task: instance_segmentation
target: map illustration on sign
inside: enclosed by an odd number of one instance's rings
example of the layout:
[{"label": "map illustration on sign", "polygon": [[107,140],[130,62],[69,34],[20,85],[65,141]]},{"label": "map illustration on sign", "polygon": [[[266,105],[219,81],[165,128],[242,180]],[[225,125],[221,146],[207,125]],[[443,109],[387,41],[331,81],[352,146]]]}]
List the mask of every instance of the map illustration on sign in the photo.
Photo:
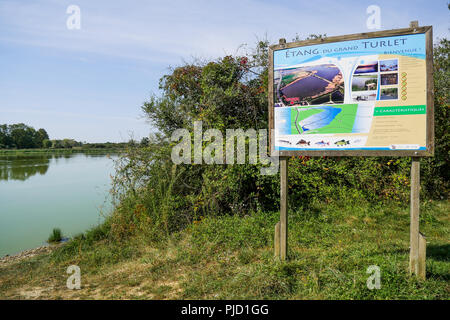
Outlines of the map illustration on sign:
[{"label": "map illustration on sign", "polygon": [[274,118],[273,126],[275,133],[274,147],[278,150],[402,150],[426,150],[426,89],[425,34],[417,34],[336,42],[274,50],[273,55],[273,98]]}]

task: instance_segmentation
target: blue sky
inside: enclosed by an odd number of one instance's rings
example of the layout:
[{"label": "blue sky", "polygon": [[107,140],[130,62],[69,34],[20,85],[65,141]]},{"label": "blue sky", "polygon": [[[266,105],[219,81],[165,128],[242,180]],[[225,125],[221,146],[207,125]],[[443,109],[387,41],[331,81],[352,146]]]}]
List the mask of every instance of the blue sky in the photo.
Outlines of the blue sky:
[{"label": "blue sky", "polygon": [[[152,94],[158,94],[158,82],[160,77],[185,61],[214,58],[229,54],[243,53],[255,43],[259,39],[266,37],[274,44],[281,37],[291,40],[297,32],[302,38],[312,34],[338,35],[372,31],[366,28],[366,7],[377,4],[381,9],[381,30],[407,27],[410,20],[419,20],[420,25],[433,25],[435,37],[449,37],[450,15],[446,0],[420,1],[336,1],[326,0],[302,1],[210,0],[200,1],[86,0],[0,0],[0,123],[12,123],[23,122],[37,128],[45,128],[53,139],[72,138],[81,141],[97,142],[104,141],[127,141],[131,137],[138,139],[151,133],[151,127],[144,119],[140,107]],[[81,30],[69,30],[66,26],[68,5],[78,5],[81,10]]]}]

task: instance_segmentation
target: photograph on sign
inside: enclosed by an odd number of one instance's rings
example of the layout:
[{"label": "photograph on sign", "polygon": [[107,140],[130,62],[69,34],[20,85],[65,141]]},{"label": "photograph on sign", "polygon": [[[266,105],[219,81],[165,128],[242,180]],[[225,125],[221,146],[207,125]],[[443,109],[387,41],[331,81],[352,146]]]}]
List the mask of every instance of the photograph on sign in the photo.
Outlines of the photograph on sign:
[{"label": "photograph on sign", "polygon": [[384,37],[370,38],[282,48],[273,50],[273,101],[272,106],[274,137],[272,144],[275,150],[295,151],[372,150],[427,150],[427,94],[426,33],[419,33]]}]

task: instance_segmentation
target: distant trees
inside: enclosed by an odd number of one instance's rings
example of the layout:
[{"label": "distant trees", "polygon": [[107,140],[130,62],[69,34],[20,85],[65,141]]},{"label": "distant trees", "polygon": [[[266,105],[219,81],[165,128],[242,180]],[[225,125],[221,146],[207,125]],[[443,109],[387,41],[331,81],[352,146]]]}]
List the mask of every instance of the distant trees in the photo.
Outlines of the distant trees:
[{"label": "distant trees", "polygon": [[150,143],[150,141],[148,137],[143,137],[140,142],[140,146],[143,147],[148,147]]},{"label": "distant trees", "polygon": [[85,149],[123,149],[127,147],[128,145],[129,144],[125,142],[119,143],[110,142],[98,143],[88,143],[84,142],[82,145],[82,148]]},{"label": "distant trees", "polygon": [[38,130],[36,134],[36,141],[38,146],[43,147],[44,145],[44,140],[49,140],[49,137],[46,131],[44,131],[46,130],[41,128],[41,129]]},{"label": "distant trees", "polygon": [[9,129],[8,125],[4,124],[3,124],[1,125],[0,126],[0,148],[5,148],[10,145],[11,145],[11,138],[9,134]]},{"label": "distant trees", "polygon": [[[49,136],[45,129],[41,128],[36,130],[32,127],[21,123],[8,125],[8,124],[0,124],[0,149],[21,149],[44,148],[60,149],[64,148],[69,149],[76,147],[84,147],[83,143],[77,141],[73,139],[58,139],[50,140]],[[92,144],[87,144],[86,147],[92,147]],[[105,147],[103,143],[101,147]]]},{"label": "distant trees", "polygon": [[48,139],[44,139],[43,142],[43,148],[50,148],[52,145],[52,141],[51,141]]},{"label": "distant trees", "polygon": [[115,142],[90,143],[77,141],[73,139],[51,139],[45,129],[41,128],[36,130],[32,127],[19,122],[18,124],[0,124],[0,149],[31,149],[35,148],[56,149],[71,149],[73,148],[86,150],[87,149],[103,149],[107,150],[118,149],[123,149],[129,146],[146,146],[150,143],[148,138],[143,138],[140,143],[132,139],[128,142],[115,143]]},{"label": "distant trees", "polygon": [[49,144],[50,144],[50,148],[56,149],[67,148],[81,147],[83,143],[79,142],[78,142],[73,139],[65,139],[59,140],[61,139],[54,139],[56,140],[51,140]]},{"label": "distant trees", "polygon": [[68,148],[81,147],[83,143],[73,140],[75,139],[50,140],[49,136],[45,129],[41,128],[36,130],[32,127],[21,123],[8,125],[6,124],[0,124],[0,149],[21,149],[44,148]]},{"label": "distant trees", "polygon": [[0,148],[42,148],[44,140],[49,139],[47,132],[42,128],[36,131],[33,127],[28,126],[22,123],[9,125],[5,124],[0,125]]}]

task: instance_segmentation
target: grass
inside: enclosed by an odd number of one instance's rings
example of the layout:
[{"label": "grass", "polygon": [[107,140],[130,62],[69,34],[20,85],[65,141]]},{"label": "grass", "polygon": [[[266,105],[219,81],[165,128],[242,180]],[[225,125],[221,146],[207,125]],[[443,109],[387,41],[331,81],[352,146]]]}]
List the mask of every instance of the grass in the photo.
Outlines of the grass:
[{"label": "grass", "polygon": [[[51,253],[8,265],[0,265],[0,299],[38,298],[43,299],[296,299],[450,299],[450,254],[449,219],[450,205],[448,201],[424,202],[421,208],[421,231],[427,235],[427,281],[420,281],[408,275],[409,248],[409,211],[407,207],[386,204],[346,203],[338,201],[327,205],[318,203],[306,208],[289,212],[289,260],[283,263],[273,258],[273,229],[279,217],[279,212],[260,212],[245,216],[227,216],[202,219],[181,232],[174,234],[162,241],[154,241],[144,235],[120,242],[107,240],[108,227],[104,225],[89,231]],[[65,285],[67,279],[66,268],[73,263],[81,267],[82,290],[68,290]],[[369,290],[366,284],[368,278],[367,267],[377,265],[381,270],[381,289]]]},{"label": "grass", "polygon": [[62,232],[59,228],[54,228],[47,241],[49,242],[47,243],[54,243],[59,242],[61,241],[63,237]]}]

